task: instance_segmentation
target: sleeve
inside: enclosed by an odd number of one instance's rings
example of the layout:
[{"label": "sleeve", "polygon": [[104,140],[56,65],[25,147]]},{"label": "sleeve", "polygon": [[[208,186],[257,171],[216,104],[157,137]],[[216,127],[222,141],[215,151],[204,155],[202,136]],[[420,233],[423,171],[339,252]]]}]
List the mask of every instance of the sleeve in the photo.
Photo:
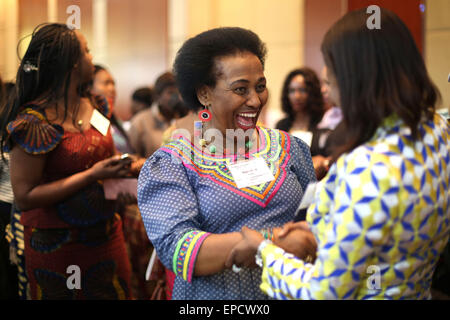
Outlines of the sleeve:
[{"label": "sleeve", "polygon": [[[264,266],[263,271],[261,289],[270,296],[279,299],[353,299],[357,296],[359,288],[364,287],[367,276],[367,267],[372,263],[371,259],[377,255],[377,251],[392,233],[392,223],[398,214],[397,194],[399,187],[399,175],[385,159],[381,160],[375,156],[362,155],[354,158],[348,162],[341,158],[334,166],[324,182],[324,187],[317,191],[315,202],[308,210],[309,222],[318,242],[317,258],[314,264],[308,264],[273,245],[266,246],[261,253]],[[372,294],[368,290],[368,297]]]},{"label": "sleeve", "polygon": [[148,236],[154,246],[159,257],[164,265],[186,281],[191,282],[196,259],[200,246],[209,234],[200,230],[200,220],[196,196],[189,182],[185,168],[178,158],[160,150],[147,160],[141,171],[138,182],[138,204]]},{"label": "sleeve", "polygon": [[61,126],[48,123],[43,115],[39,112],[31,108],[27,108],[19,114],[15,120],[10,122],[7,126],[9,145],[13,144],[17,144],[29,154],[38,155],[45,154],[55,149],[62,139],[64,132],[63,128]]}]

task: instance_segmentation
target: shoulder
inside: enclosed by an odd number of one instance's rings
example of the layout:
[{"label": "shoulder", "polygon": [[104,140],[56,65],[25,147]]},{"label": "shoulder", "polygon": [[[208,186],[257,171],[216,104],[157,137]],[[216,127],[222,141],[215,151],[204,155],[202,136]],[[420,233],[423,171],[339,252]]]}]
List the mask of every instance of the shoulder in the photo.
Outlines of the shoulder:
[{"label": "shoulder", "polygon": [[428,126],[432,128],[438,138],[442,138],[446,140],[447,143],[450,138],[450,122],[447,120],[441,115],[437,113],[436,112],[432,120],[433,121],[429,121]]},{"label": "shoulder", "polygon": [[132,125],[138,125],[144,122],[149,122],[149,120],[152,120],[152,115],[151,108],[149,108],[141,111],[134,116],[131,121]]},{"label": "shoulder", "polygon": [[182,158],[179,154],[174,151],[162,147],[153,153],[153,155],[148,158],[140,172],[138,180],[138,190],[149,184],[156,184],[164,182],[183,180],[186,173]]},{"label": "shoulder", "polygon": [[178,165],[185,159],[189,158],[189,155],[193,152],[191,143],[185,139],[181,138],[179,139],[173,140],[163,145],[152,154],[149,158],[147,162],[154,165],[161,163],[173,165],[173,164]]},{"label": "shoulder", "polygon": [[286,117],[278,121],[275,127],[280,130],[287,131],[289,131],[292,125],[292,122],[290,118]]},{"label": "shoulder", "polygon": [[402,180],[402,168],[404,168],[405,162],[404,156],[392,145],[390,146],[384,139],[376,142],[367,143],[356,148],[347,154],[343,154],[329,170],[329,177],[333,177],[332,180],[345,187],[340,192],[358,198],[364,194],[369,197],[373,196],[375,197],[384,194],[389,195],[395,190],[399,190],[398,187]]},{"label": "shoulder", "polygon": [[54,149],[59,144],[62,139],[64,132],[63,128],[61,126],[49,123],[45,115],[43,108],[37,105],[30,104],[25,106],[15,119],[8,124],[7,129],[9,135],[10,143],[17,144],[23,148],[28,153],[37,155],[47,153]]},{"label": "shoulder", "polygon": [[310,156],[311,156],[310,147],[301,139],[291,135],[292,134],[287,134],[290,138],[294,147],[294,148],[298,148],[299,152],[303,154],[307,154]]}]

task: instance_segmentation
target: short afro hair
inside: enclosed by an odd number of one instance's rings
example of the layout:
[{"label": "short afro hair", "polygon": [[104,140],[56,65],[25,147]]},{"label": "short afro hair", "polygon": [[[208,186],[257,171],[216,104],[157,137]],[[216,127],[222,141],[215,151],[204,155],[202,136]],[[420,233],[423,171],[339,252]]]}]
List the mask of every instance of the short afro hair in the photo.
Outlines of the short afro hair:
[{"label": "short afro hair", "polygon": [[216,58],[233,55],[240,53],[249,52],[257,56],[264,69],[264,65],[267,52],[266,46],[254,32],[237,27],[223,27],[209,30],[187,40],[180,49],[177,54],[174,64],[174,72],[178,88],[183,99],[188,108],[196,111],[203,108],[197,97],[197,90],[203,86],[215,87],[217,75],[214,70]]}]

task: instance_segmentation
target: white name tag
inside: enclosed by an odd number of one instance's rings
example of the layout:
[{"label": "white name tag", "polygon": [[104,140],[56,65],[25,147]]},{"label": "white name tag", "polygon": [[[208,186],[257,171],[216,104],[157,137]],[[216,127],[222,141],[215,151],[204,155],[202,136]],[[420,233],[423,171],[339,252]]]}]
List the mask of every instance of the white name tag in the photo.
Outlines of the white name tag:
[{"label": "white name tag", "polygon": [[252,186],[256,186],[273,180],[275,179],[271,171],[264,160],[265,159],[260,158],[256,158],[256,159],[241,161],[228,165],[228,167],[233,177],[238,188],[240,189]]},{"label": "white name tag", "polygon": [[312,140],[313,136],[312,132],[306,131],[297,130],[290,133],[294,136],[302,140],[310,147],[311,147]]},{"label": "white name tag", "polygon": [[89,123],[103,135],[106,136],[108,132],[110,121],[104,116],[96,109],[94,109],[92,116]]}]

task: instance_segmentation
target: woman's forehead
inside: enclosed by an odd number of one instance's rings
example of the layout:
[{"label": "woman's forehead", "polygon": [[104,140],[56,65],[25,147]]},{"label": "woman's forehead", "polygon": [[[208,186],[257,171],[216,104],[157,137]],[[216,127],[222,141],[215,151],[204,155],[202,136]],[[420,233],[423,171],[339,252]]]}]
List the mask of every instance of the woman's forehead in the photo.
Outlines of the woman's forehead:
[{"label": "woman's forehead", "polygon": [[252,53],[246,52],[232,55],[224,56],[216,58],[215,63],[215,67],[218,78],[236,79],[242,77],[248,78],[249,77],[254,77],[259,78],[264,77],[263,67],[258,57]]},{"label": "woman's forehead", "polygon": [[87,41],[83,34],[77,30],[75,30],[75,33],[77,38],[82,46],[87,46]]}]

